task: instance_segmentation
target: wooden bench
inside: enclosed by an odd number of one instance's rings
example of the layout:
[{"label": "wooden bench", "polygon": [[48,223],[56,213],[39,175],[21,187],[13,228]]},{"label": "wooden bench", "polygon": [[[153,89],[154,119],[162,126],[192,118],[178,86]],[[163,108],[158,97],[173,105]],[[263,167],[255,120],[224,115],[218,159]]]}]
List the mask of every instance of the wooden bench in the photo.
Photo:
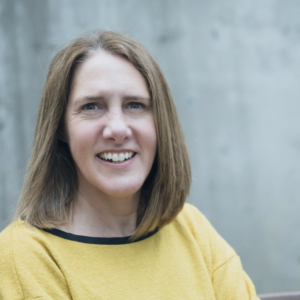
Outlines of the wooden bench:
[{"label": "wooden bench", "polygon": [[300,291],[296,291],[294,292],[286,292],[272,293],[262,294],[258,294],[258,297],[262,300],[300,300]]}]

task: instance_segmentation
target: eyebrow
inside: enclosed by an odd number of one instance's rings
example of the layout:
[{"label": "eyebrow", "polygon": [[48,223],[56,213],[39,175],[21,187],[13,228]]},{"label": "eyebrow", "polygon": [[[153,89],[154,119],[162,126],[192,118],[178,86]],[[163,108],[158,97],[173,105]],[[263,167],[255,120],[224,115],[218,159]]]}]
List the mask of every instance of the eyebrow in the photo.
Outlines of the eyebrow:
[{"label": "eyebrow", "polygon": [[124,98],[125,100],[129,100],[144,101],[151,101],[151,99],[147,97],[138,96],[132,95],[127,95],[129,96],[125,96]]},{"label": "eyebrow", "polygon": [[106,98],[101,95],[97,95],[93,96],[92,95],[90,96],[86,96],[77,98],[74,102],[74,104],[78,104],[85,103],[92,101],[103,100]]},{"label": "eyebrow", "polygon": [[[74,104],[78,104],[85,103],[92,101],[94,101],[105,100],[103,99],[107,98],[102,95],[89,95],[91,96],[86,96],[78,98],[74,101]],[[123,97],[124,100],[144,101],[147,101],[151,102],[151,100],[150,98],[136,95],[128,95]]]}]

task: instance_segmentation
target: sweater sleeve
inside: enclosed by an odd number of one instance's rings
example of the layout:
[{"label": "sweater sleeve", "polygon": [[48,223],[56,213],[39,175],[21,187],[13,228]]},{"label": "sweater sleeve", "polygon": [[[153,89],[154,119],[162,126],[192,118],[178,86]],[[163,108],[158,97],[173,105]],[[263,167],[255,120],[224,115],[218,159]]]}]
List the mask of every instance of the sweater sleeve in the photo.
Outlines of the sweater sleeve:
[{"label": "sweater sleeve", "polygon": [[[193,206],[189,205],[190,216],[193,220],[194,226],[193,230],[199,245],[201,249],[205,249],[202,252],[206,259],[206,263],[210,266],[212,282],[216,300],[259,300],[256,294],[255,288],[251,280],[244,271],[239,257],[234,250],[217,232],[206,218]],[[204,247],[203,244],[205,240],[209,240],[209,246]]]},{"label": "sweater sleeve", "polygon": [[28,300],[39,299],[43,300],[62,299],[72,299],[65,279],[61,271],[41,241],[36,241],[33,229],[31,237],[26,234],[26,230],[20,229],[18,225],[13,224],[0,234],[0,300]]},{"label": "sweater sleeve", "polygon": [[19,300],[24,299],[23,292],[16,272],[12,254],[11,236],[2,232],[0,236],[0,300],[8,300],[12,299]]},{"label": "sweater sleeve", "polygon": [[254,300],[258,299],[256,293],[255,288],[251,280],[243,270],[239,257],[235,255],[226,262],[216,269],[213,274],[212,280],[216,298],[216,300],[230,299],[233,300],[245,299]]}]

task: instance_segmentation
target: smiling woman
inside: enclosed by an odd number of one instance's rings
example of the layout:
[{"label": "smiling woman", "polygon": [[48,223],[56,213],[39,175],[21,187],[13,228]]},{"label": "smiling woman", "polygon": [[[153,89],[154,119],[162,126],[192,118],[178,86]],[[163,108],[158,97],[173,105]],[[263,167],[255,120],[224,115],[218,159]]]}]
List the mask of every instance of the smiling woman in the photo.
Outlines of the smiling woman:
[{"label": "smiling woman", "polygon": [[51,64],[42,97],[32,154],[14,222],[0,234],[0,299],[206,299],[257,299],[254,286],[243,270],[239,258],[231,247],[219,236],[201,213],[194,207],[185,203],[191,185],[191,170],[184,138],[169,88],[159,67],[151,55],[143,46],[123,35],[111,32],[96,32],[76,40],[56,54]]}]

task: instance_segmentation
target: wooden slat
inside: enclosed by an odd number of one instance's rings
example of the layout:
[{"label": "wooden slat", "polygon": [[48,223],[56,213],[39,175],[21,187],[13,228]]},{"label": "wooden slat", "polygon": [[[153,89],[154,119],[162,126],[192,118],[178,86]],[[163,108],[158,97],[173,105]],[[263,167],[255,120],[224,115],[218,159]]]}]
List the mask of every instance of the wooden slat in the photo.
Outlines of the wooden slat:
[{"label": "wooden slat", "polygon": [[292,292],[283,292],[275,293],[259,294],[258,297],[262,300],[300,300],[300,291],[296,291]]}]

